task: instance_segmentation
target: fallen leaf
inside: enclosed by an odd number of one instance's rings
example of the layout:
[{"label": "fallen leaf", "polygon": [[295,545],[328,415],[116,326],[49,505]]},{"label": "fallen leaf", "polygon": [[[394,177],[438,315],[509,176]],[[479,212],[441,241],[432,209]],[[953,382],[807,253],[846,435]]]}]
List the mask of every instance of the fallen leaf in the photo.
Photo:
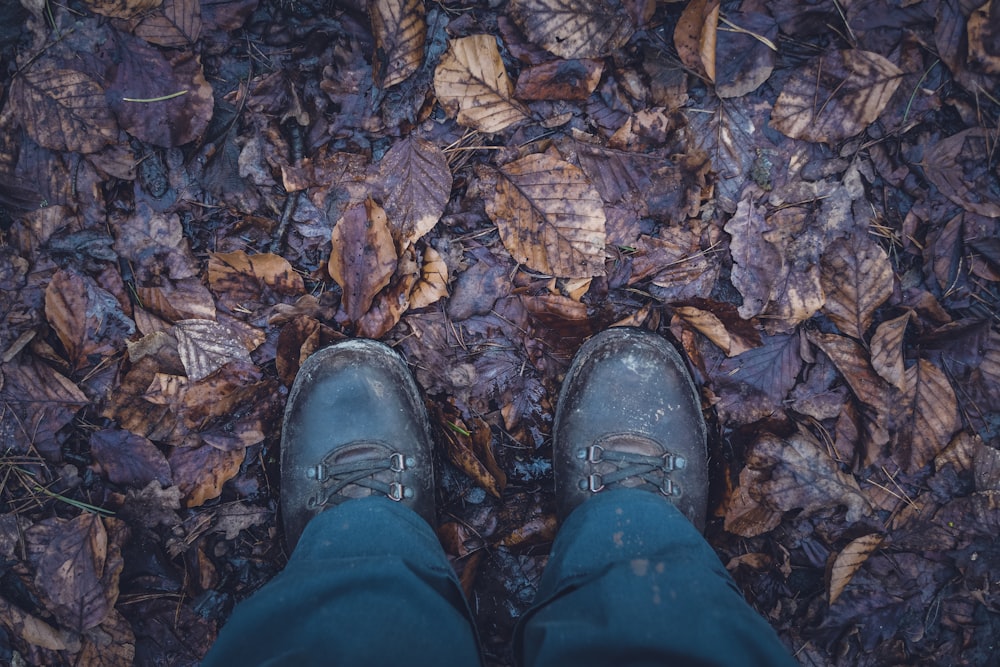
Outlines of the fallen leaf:
[{"label": "fallen leaf", "polygon": [[164,0],[85,0],[84,4],[93,12],[113,18],[127,19],[150,11],[158,7]]},{"label": "fallen leaf", "polygon": [[693,0],[685,6],[674,30],[673,41],[681,60],[688,68],[712,82],[716,80],[716,55],[717,33],[720,9],[720,0]]},{"label": "fallen leaf", "polygon": [[146,202],[138,203],[132,214],[125,218],[112,220],[112,228],[115,238],[114,250],[122,257],[132,262],[137,281],[143,283],[163,276],[177,280],[197,276],[195,262],[183,233],[179,217],[176,213],[162,213],[154,211]]},{"label": "fallen leaf", "polygon": [[173,478],[180,491],[184,508],[200,507],[207,501],[218,497],[222,492],[223,485],[238,474],[246,455],[246,450],[241,448],[225,451],[209,445],[193,447],[182,447],[174,449],[169,458]]},{"label": "fallen leaf", "polygon": [[714,378],[715,392],[720,396],[716,407],[725,422],[748,423],[769,417],[774,413],[781,411],[788,392],[794,387],[802,365],[799,335],[793,334],[765,337],[760,346],[723,360]]},{"label": "fallen leaf", "polygon": [[434,87],[438,99],[449,115],[456,118],[459,124],[487,133],[496,133],[528,119],[531,112],[513,97],[513,87],[502,61],[494,35],[479,34],[450,41],[448,51],[442,58],[435,72]]},{"label": "fallen leaf", "polygon": [[289,262],[281,256],[269,253],[250,255],[241,250],[230,253],[213,253],[209,255],[208,270],[208,280],[213,291],[227,299],[230,310],[235,306],[252,309],[271,304],[280,296],[300,296],[305,290],[302,276],[296,272]]},{"label": "fallen leaf", "polygon": [[85,513],[73,519],[50,518],[38,522],[25,532],[29,561],[35,566],[34,585],[47,601],[46,606],[62,626],[77,632],[82,632],[103,622],[113,610],[118,597],[118,580],[124,563],[118,542],[124,527],[117,519],[102,518],[95,514]]},{"label": "fallen leaf", "polygon": [[385,155],[378,166],[379,175],[377,188],[394,238],[398,248],[405,249],[429,232],[437,223],[444,210],[452,191],[452,175],[443,151],[429,142],[415,137],[410,137],[395,144]]},{"label": "fallen leaf", "polygon": [[335,226],[332,233],[332,251],[328,264],[328,270],[331,276],[343,290],[343,309],[350,321],[357,322],[370,308],[377,293],[388,284],[397,266],[397,255],[388,226],[385,211],[370,199],[363,203],[349,208]]},{"label": "fallen leaf", "polygon": [[[726,303],[698,301],[696,305],[679,305],[674,308],[676,314],[718,346],[729,357],[740,355],[761,345],[760,335],[754,328],[745,326],[745,322],[737,318],[736,308]],[[720,314],[727,320],[720,319]]]},{"label": "fallen leaf", "polygon": [[717,30],[715,88],[720,98],[737,98],[749,94],[765,83],[772,73],[777,56],[775,44],[779,32],[777,22],[768,14],[749,11],[727,12],[723,19],[724,29]]},{"label": "fallen leaf", "polygon": [[961,424],[958,414],[957,399],[945,374],[927,359],[919,359],[916,364],[906,370],[904,379],[906,390],[901,404],[900,431],[894,459],[906,472],[915,472],[934,459],[947,445]]},{"label": "fallen leaf", "polygon": [[207,377],[226,364],[235,361],[251,363],[248,350],[229,327],[210,320],[190,319],[176,322],[173,331],[178,343],[178,353],[190,380],[197,381]]},{"label": "fallen leaf", "polygon": [[911,317],[910,310],[897,318],[883,322],[876,329],[872,337],[870,345],[872,366],[878,375],[901,391],[906,391],[904,372],[903,343],[906,329]]},{"label": "fallen leaf", "polygon": [[28,613],[4,599],[0,597],[0,622],[11,633],[21,638],[29,644],[54,651],[66,651],[75,653],[81,649],[81,641],[78,634],[70,631],[56,628],[38,617]]},{"label": "fallen leaf", "polygon": [[84,73],[69,69],[61,69],[50,59],[43,57],[31,64],[13,81],[10,92],[12,108],[33,140],[43,147],[59,151],[75,151],[83,153],[95,153],[117,139],[118,127],[105,98],[105,91],[99,83]]},{"label": "fallen leaf", "polygon": [[853,539],[836,557],[831,568],[828,588],[829,604],[833,605],[847,586],[854,575],[873,552],[881,546],[885,536],[875,533]]},{"label": "fallen leaf", "polygon": [[414,309],[422,308],[432,304],[443,298],[448,296],[448,287],[449,275],[447,265],[442,257],[434,248],[429,247],[423,250],[423,261],[420,278],[414,286],[409,297],[409,308]]},{"label": "fallen leaf", "polygon": [[70,380],[34,357],[1,365],[3,380],[0,390],[0,441],[22,453],[27,453],[32,446],[49,459],[58,461],[61,457],[61,448],[56,436],[57,432],[72,420],[79,409],[90,402],[86,395]]},{"label": "fallen leaf", "polygon": [[990,0],[973,11],[969,16],[967,25],[968,39],[968,61],[971,66],[985,73],[995,75],[1000,74],[1000,4],[995,0]]},{"label": "fallen leaf", "polygon": [[519,100],[585,100],[593,93],[599,83],[604,70],[604,61],[593,59],[560,60],[548,61],[522,69],[518,77],[514,95]]},{"label": "fallen leaf", "polygon": [[138,13],[130,23],[131,32],[148,42],[165,47],[185,48],[195,43],[200,36],[202,28],[201,3],[197,0],[161,0],[157,3],[160,7],[154,11]]},{"label": "fallen leaf", "polygon": [[865,234],[857,233],[845,238],[836,240],[827,247],[822,257],[821,270],[821,281],[826,297],[822,310],[837,326],[840,331],[862,341],[872,323],[874,311],[892,296],[894,274],[885,251]]},{"label": "fallen leaf", "polygon": [[135,333],[135,324],[121,310],[121,306],[114,296],[99,287],[91,278],[60,269],[52,278],[45,291],[45,311],[47,319],[62,343],[72,367],[77,370],[97,364],[123,346],[125,337]]},{"label": "fallen leaf", "polygon": [[864,348],[857,342],[849,338],[832,334],[824,334],[816,332],[808,332],[808,339],[826,354],[844,377],[853,394],[861,401],[883,414],[888,410],[890,403],[889,385],[875,373],[869,362]]},{"label": "fallen leaf", "polygon": [[369,10],[375,42],[375,53],[373,59],[373,72],[376,84],[383,90],[403,82],[419,69],[423,58],[427,27],[425,17],[425,9],[422,0],[376,0],[369,5]]},{"label": "fallen leaf", "polygon": [[1000,176],[993,167],[996,144],[996,134],[985,128],[970,128],[941,140],[926,150],[923,165],[928,179],[948,198],[966,210],[988,217],[1000,218]]},{"label": "fallen leaf", "polygon": [[486,204],[487,213],[497,226],[504,245],[517,262],[525,264],[533,270],[558,277],[584,277],[604,274],[605,214],[600,196],[580,169],[569,163],[544,154],[533,154],[501,167],[497,174],[495,191]]},{"label": "fallen leaf", "polygon": [[169,463],[161,451],[148,439],[125,430],[103,429],[92,433],[89,440],[91,455],[112,482],[125,486],[144,487],[154,480],[165,487],[171,484]]},{"label": "fallen leaf", "polygon": [[748,194],[739,203],[736,212],[724,226],[724,230],[731,235],[730,250],[733,259],[732,278],[733,285],[738,289],[744,298],[739,308],[739,314],[746,319],[760,315],[770,301],[772,274],[781,261],[780,253],[763,239],[763,234],[768,228],[764,215],[764,207],[758,206]]},{"label": "fallen leaf", "polygon": [[499,468],[493,455],[491,442],[492,438],[490,427],[484,420],[476,418],[470,430],[460,418],[447,416],[441,411],[439,418],[443,425],[446,444],[446,451],[452,463],[468,475],[478,484],[496,498],[500,498],[507,481],[505,473]]},{"label": "fallen leaf", "polygon": [[135,663],[135,636],[130,622],[115,608],[100,625],[89,629],[84,634],[84,642],[76,662],[78,666],[97,667],[129,667]]},{"label": "fallen leaf", "polygon": [[136,286],[136,293],[141,303],[149,312],[170,322],[177,322],[187,319],[214,320],[217,316],[214,299],[209,291],[198,278],[187,278],[172,282],[168,281],[158,286]]},{"label": "fallen leaf", "polygon": [[867,51],[853,49],[824,54],[794,74],[785,84],[774,106],[770,125],[791,138],[833,144],[856,135],[877,119],[888,104],[901,80],[903,72],[883,56]]},{"label": "fallen leaf", "polygon": [[231,541],[237,539],[242,531],[267,523],[274,517],[274,511],[241,502],[223,504],[218,507],[215,516],[215,521],[212,528],[213,532],[223,533],[226,540]]},{"label": "fallen leaf", "polygon": [[555,55],[564,59],[602,57],[625,45],[635,29],[631,17],[618,0],[512,0],[509,6],[509,14],[530,39]]}]

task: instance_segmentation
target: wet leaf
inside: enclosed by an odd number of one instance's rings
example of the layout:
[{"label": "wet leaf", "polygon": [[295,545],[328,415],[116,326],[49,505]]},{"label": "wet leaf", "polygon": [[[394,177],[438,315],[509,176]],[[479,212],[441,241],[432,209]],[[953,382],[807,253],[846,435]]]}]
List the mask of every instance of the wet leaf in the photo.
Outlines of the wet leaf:
[{"label": "wet leaf", "polygon": [[881,546],[885,536],[875,533],[854,539],[836,556],[831,569],[828,591],[830,605],[834,604],[847,586],[854,575],[873,552]]},{"label": "wet leaf", "polygon": [[421,269],[415,261],[413,249],[408,249],[398,260],[395,274],[386,288],[377,294],[370,308],[358,322],[358,334],[363,337],[376,339],[384,336],[410,307],[410,295],[418,280]]},{"label": "wet leaf", "polygon": [[85,0],[84,4],[93,12],[113,18],[127,19],[150,11],[160,6],[162,0]]},{"label": "wet leaf", "polygon": [[695,305],[680,305],[675,308],[675,313],[690,325],[708,338],[729,357],[740,355],[762,344],[759,332],[752,327],[748,327],[745,322],[739,319],[735,308],[731,304],[698,301]]},{"label": "wet leaf", "polygon": [[740,201],[735,214],[725,225],[724,230],[731,235],[730,250],[734,264],[732,271],[732,283],[743,296],[743,301],[739,308],[740,315],[747,319],[762,314],[770,299],[771,291],[772,274],[776,265],[780,265],[780,255],[777,250],[763,239],[763,234],[768,228],[764,215],[764,209],[753,202],[752,198],[746,197]]},{"label": "wet leaf", "polygon": [[181,493],[183,505],[189,508],[201,506],[207,501],[218,497],[222,492],[223,485],[238,474],[245,458],[245,449],[240,448],[226,451],[207,445],[174,449],[169,458],[173,478]]},{"label": "wet leaf", "polygon": [[423,262],[420,279],[414,286],[409,298],[409,307],[413,309],[423,308],[432,304],[443,298],[448,296],[448,267],[440,254],[435,249],[428,247],[423,252]]},{"label": "wet leaf", "polygon": [[439,220],[451,195],[452,175],[443,151],[427,141],[412,137],[395,144],[385,155],[379,165],[378,189],[392,233],[398,248],[405,249],[429,232]]},{"label": "wet leaf", "polygon": [[786,83],[773,108],[770,126],[793,138],[833,144],[858,134],[879,117],[891,99],[904,73],[882,55],[862,50],[843,50],[825,54],[794,74]]},{"label": "wet leaf", "polygon": [[968,35],[968,59],[970,66],[985,73],[996,75],[1000,74],[1000,4],[995,0],[990,0],[972,12],[968,19],[967,27]]},{"label": "wet leaf", "polygon": [[124,430],[105,429],[91,433],[90,442],[91,454],[112,482],[125,486],[144,487],[155,480],[165,487],[171,484],[169,463],[163,453],[148,439]]},{"label": "wet leaf", "polygon": [[871,358],[873,369],[885,380],[903,392],[906,388],[904,373],[903,344],[905,333],[911,314],[908,312],[896,318],[882,323],[877,328],[871,339]]},{"label": "wet leaf", "polygon": [[683,229],[679,229],[674,233],[668,233],[666,238],[656,238],[643,235],[635,242],[632,258],[632,276],[629,283],[634,283],[648,279],[655,285],[662,288],[661,298],[676,300],[708,297],[718,275],[718,264],[714,262],[701,250],[699,238]]},{"label": "wet leaf", "polygon": [[854,234],[847,238],[835,240],[825,251],[822,258],[821,279],[826,298],[823,311],[837,326],[842,332],[859,340],[863,339],[871,324],[875,310],[891,297],[893,286],[893,271],[885,251],[865,234]]},{"label": "wet leaf", "polygon": [[889,409],[889,385],[876,374],[868,360],[867,355],[861,345],[853,340],[843,336],[810,332],[807,337],[826,354],[844,377],[853,394],[862,402],[883,413]]},{"label": "wet leaf", "polygon": [[183,364],[188,378],[193,381],[198,381],[210,375],[223,366],[234,361],[239,362],[251,363],[248,349],[230,327],[210,320],[190,319],[176,322],[173,331],[178,343],[178,353]]},{"label": "wet leaf", "polygon": [[79,651],[81,647],[80,637],[76,633],[56,628],[42,619],[26,612],[0,597],[0,621],[7,630],[18,636],[31,645],[55,651],[69,651],[75,653]]},{"label": "wet leaf", "polygon": [[501,167],[496,177],[496,190],[486,205],[487,214],[496,223],[505,247],[517,261],[536,271],[559,277],[581,277],[601,275],[604,271],[605,216],[600,196],[581,170],[569,163],[544,154],[533,154]]},{"label": "wet leaf", "polygon": [[940,141],[928,149],[924,161],[924,169],[928,179],[948,198],[968,211],[989,217],[1000,217],[1000,177],[995,168],[996,135],[986,128],[970,128]]},{"label": "wet leaf", "polygon": [[594,59],[572,60],[553,60],[523,69],[518,77],[515,92],[515,98],[523,100],[585,100],[593,93],[600,81],[604,68],[603,61]]},{"label": "wet leaf", "polygon": [[45,298],[46,317],[62,343],[72,367],[78,370],[90,365],[99,363],[103,358],[114,354],[117,348],[124,348],[124,339],[135,332],[135,324],[121,312],[121,306],[114,296],[97,286],[91,278],[60,270],[53,277],[46,289]]},{"label": "wet leaf", "polygon": [[763,13],[740,11],[726,14],[723,19],[724,28],[717,30],[715,85],[717,94],[723,98],[736,98],[749,94],[761,86],[771,76],[777,55],[774,46],[778,36],[778,25],[771,16]]},{"label": "wet leaf", "polygon": [[568,59],[601,57],[625,45],[634,31],[632,19],[619,0],[512,0],[509,7],[510,15],[531,41],[535,42],[558,57]]},{"label": "wet leaf", "polygon": [[53,60],[42,57],[16,77],[11,87],[10,95],[15,113],[33,140],[43,147],[59,151],[97,152],[117,138],[118,126],[109,108],[101,85],[83,72],[59,68]]},{"label": "wet leaf", "polygon": [[531,112],[513,97],[513,87],[500,56],[495,37],[491,35],[473,35],[450,41],[448,52],[443,56],[435,72],[434,87],[438,99],[450,116],[456,117],[459,124],[487,133],[496,133],[526,120]]},{"label": "wet leaf", "polygon": [[720,396],[717,408],[723,420],[747,423],[766,418],[782,409],[786,396],[795,384],[802,365],[799,336],[792,334],[765,338],[761,346],[746,351],[723,361],[715,377],[716,391]]},{"label": "wet leaf", "polygon": [[25,454],[32,445],[46,457],[57,461],[61,456],[59,443],[56,438],[56,433],[73,419],[78,410],[89,403],[89,399],[73,382],[37,359],[30,357],[22,361],[16,361],[2,365],[3,382],[0,391],[0,442],[6,443]]},{"label": "wet leaf", "polygon": [[160,46],[181,48],[189,46],[197,41],[202,30],[201,3],[197,0],[162,0],[162,5],[155,11],[142,13],[133,23],[132,32],[146,41]]},{"label": "wet leaf", "polygon": [[419,69],[423,58],[427,27],[425,17],[425,9],[422,0],[376,0],[368,5],[371,18],[376,50],[373,59],[373,71],[376,83],[382,89],[387,89],[404,81]]},{"label": "wet leaf", "polygon": [[122,57],[115,70],[107,92],[110,103],[123,129],[141,140],[156,146],[167,147],[181,146],[200,138],[206,130],[213,113],[214,101],[212,88],[205,78],[199,56],[190,51],[177,52],[169,56],[138,39],[131,39],[120,48]]},{"label": "wet leaf", "polygon": [[961,424],[958,415],[956,396],[945,374],[928,360],[920,359],[906,371],[904,379],[907,390],[903,397],[900,435],[894,458],[903,469],[909,472],[917,471],[936,457],[947,445]]},{"label": "wet leaf", "polygon": [[269,253],[250,255],[241,250],[230,253],[213,253],[209,256],[208,269],[208,279],[213,292],[227,299],[230,310],[235,306],[252,309],[271,304],[281,296],[300,296],[305,290],[301,275],[283,257]]},{"label": "wet leaf", "polygon": [[35,569],[34,583],[39,592],[46,598],[49,611],[53,613],[63,627],[80,632],[101,624],[113,610],[118,597],[118,581],[123,565],[120,547],[116,540],[123,527],[117,520],[86,513],[71,520],[56,518],[47,519],[35,524],[25,534],[29,558]]},{"label": "wet leaf", "polygon": [[370,199],[364,203],[350,207],[335,226],[332,233],[332,251],[328,264],[328,270],[331,276],[343,290],[343,308],[349,319],[356,322],[369,310],[377,293],[388,284],[396,268],[397,256],[387,222],[385,211]]},{"label": "wet leaf", "polygon": [[143,306],[152,313],[170,322],[176,322],[186,319],[196,319],[211,320],[216,317],[215,303],[211,293],[196,277],[172,282],[168,282],[160,286],[146,287],[140,286],[136,288],[136,292]]},{"label": "wet leaf", "polygon": [[489,425],[481,419],[476,419],[471,429],[467,428],[464,422],[456,417],[449,419],[442,413],[444,433],[447,445],[446,450],[450,460],[484,489],[496,498],[500,498],[507,481],[505,473],[499,468],[493,454],[491,442],[492,437]]}]

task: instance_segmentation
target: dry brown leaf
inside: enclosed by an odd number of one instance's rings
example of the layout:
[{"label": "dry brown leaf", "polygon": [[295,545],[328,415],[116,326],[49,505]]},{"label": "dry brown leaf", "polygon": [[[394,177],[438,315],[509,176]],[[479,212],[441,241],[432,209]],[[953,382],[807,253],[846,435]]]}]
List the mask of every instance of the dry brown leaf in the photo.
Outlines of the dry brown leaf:
[{"label": "dry brown leaf", "polygon": [[538,44],[555,55],[565,59],[602,57],[626,44],[634,31],[633,19],[618,0],[512,0],[509,6],[509,14],[532,42]]},{"label": "dry brown leaf", "polygon": [[410,77],[420,66],[423,59],[427,28],[423,0],[374,0],[369,6],[376,51],[373,58],[373,73],[376,84],[383,90],[398,84]]},{"label": "dry brown leaf", "polygon": [[513,97],[513,87],[502,61],[494,36],[479,34],[450,41],[448,51],[442,58],[435,72],[434,81],[435,92],[441,104],[452,118],[456,116],[459,124],[487,133],[496,133],[528,119],[530,111]]},{"label": "dry brown leaf", "polygon": [[594,59],[560,60],[549,61],[523,69],[518,77],[515,92],[515,98],[523,100],[585,100],[593,93],[600,81],[604,70],[604,61]]},{"label": "dry brown leaf", "polygon": [[216,316],[215,302],[211,293],[198,278],[189,278],[153,287],[137,286],[136,292],[143,306],[152,313],[170,322],[175,322],[186,319],[198,319],[213,320]]},{"label": "dry brown leaf", "polygon": [[103,86],[82,72],[59,68],[52,60],[42,57],[20,73],[11,86],[10,99],[14,111],[31,138],[40,145],[51,150],[95,153],[116,140],[118,135],[118,125],[108,105]]},{"label": "dry brown leaf", "polygon": [[[761,345],[760,335],[752,328],[742,331],[731,329],[714,313],[709,310],[687,305],[674,308],[676,314],[704,335],[723,351],[729,357],[739,355]],[[733,316],[737,315],[734,307],[729,304],[715,304],[719,309],[731,308]]]},{"label": "dry brown leaf", "polygon": [[919,359],[916,364],[906,370],[905,377],[906,390],[901,407],[902,411],[900,433],[894,459],[906,472],[915,472],[934,459],[949,443],[961,424],[956,396],[945,374],[927,359]]},{"label": "dry brown leaf", "polygon": [[996,145],[995,132],[985,128],[970,128],[940,141],[926,151],[923,166],[928,179],[950,200],[972,213],[995,218],[1000,217],[1000,177],[993,168]]},{"label": "dry brown leaf", "polygon": [[[536,271],[559,277],[586,277],[604,274],[605,252],[605,214],[600,196],[580,169],[569,163],[544,154],[532,154],[502,167],[496,175],[496,186],[492,197],[487,200],[486,212],[497,225],[503,243],[515,260]],[[486,170],[479,170],[481,176]]]},{"label": "dry brown leaf", "polygon": [[821,270],[821,279],[826,298],[823,310],[842,332],[862,341],[872,322],[874,311],[893,295],[893,271],[885,251],[866,234],[859,233],[835,241],[828,246],[822,257]]},{"label": "dry brown leaf", "polygon": [[160,6],[162,0],[85,0],[84,4],[95,13],[113,18],[126,19],[141,15]]},{"label": "dry brown leaf", "polygon": [[377,185],[393,236],[399,249],[405,249],[429,232],[439,220],[451,195],[452,175],[443,151],[428,141],[411,136],[393,145],[378,165],[379,177]]},{"label": "dry brown leaf", "polygon": [[881,323],[876,329],[870,344],[872,365],[874,369],[881,377],[901,391],[906,391],[904,372],[903,345],[905,332],[912,313],[909,311],[892,320]]},{"label": "dry brown leaf", "polygon": [[169,457],[173,478],[180,490],[184,507],[199,507],[208,501],[221,495],[223,485],[238,474],[246,453],[246,449],[234,449],[226,452],[210,445],[175,448]]},{"label": "dry brown leaf", "polygon": [[873,552],[881,546],[884,540],[884,536],[874,533],[854,539],[836,556],[831,569],[828,591],[830,605],[834,604],[855,574]]},{"label": "dry brown leaf", "polygon": [[500,498],[507,481],[506,475],[498,465],[493,455],[491,442],[492,438],[490,426],[482,419],[475,419],[470,430],[461,419],[449,420],[442,415],[442,420],[447,424],[446,437],[446,450],[450,460],[484,489],[496,498]]},{"label": "dry brown leaf", "polygon": [[234,361],[238,362],[251,363],[248,350],[230,327],[210,320],[192,319],[176,321],[173,332],[178,342],[178,353],[183,364],[188,378],[192,381],[198,381],[210,375],[223,366]]},{"label": "dry brown leaf", "polygon": [[257,308],[273,299],[274,295],[295,296],[302,294],[305,290],[303,280],[300,274],[296,272],[289,262],[279,255],[268,253],[249,255],[243,251],[239,250],[229,253],[210,253],[208,265],[208,280],[213,291],[228,300],[227,306],[231,310],[236,306],[252,309]]},{"label": "dry brown leaf", "polygon": [[886,58],[873,52],[852,49],[825,54],[797,72],[787,81],[772,110],[770,125],[791,138],[833,144],[858,134],[879,117],[901,82],[903,72]]},{"label": "dry brown leaf", "polygon": [[372,200],[350,207],[335,226],[332,233],[332,250],[328,265],[329,274],[343,290],[342,306],[350,321],[357,322],[370,309],[376,294],[388,284],[397,266],[397,257],[385,211]]},{"label": "dry brown leaf", "polygon": [[674,31],[674,44],[680,58],[686,67],[714,83],[716,75],[716,53],[717,31],[720,8],[720,0],[693,0],[684,9]]},{"label": "dry brown leaf", "polygon": [[162,5],[156,11],[144,13],[132,22],[132,33],[146,41],[163,47],[188,47],[197,41],[202,30],[201,5],[200,0],[162,0]]},{"label": "dry brown leaf", "polygon": [[419,309],[435,303],[442,298],[448,296],[448,267],[441,255],[433,248],[429,247],[424,250],[423,264],[420,278],[414,286],[409,298],[409,308],[414,309]]}]

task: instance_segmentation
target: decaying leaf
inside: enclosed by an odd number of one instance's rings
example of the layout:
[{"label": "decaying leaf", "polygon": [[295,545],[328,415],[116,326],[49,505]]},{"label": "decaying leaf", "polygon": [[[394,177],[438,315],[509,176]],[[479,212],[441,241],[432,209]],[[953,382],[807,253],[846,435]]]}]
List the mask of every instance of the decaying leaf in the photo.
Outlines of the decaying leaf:
[{"label": "decaying leaf", "polygon": [[356,322],[369,310],[377,293],[388,284],[396,268],[397,258],[385,211],[370,199],[365,202],[349,208],[335,226],[332,233],[332,251],[328,264],[330,276],[343,288],[343,308],[349,319]]},{"label": "decaying leaf", "polygon": [[512,0],[509,7],[510,15],[530,39],[555,55],[564,59],[602,57],[627,43],[635,28],[632,19],[619,0]]},{"label": "decaying leaf", "polygon": [[163,0],[86,0],[84,4],[91,10],[99,14],[113,18],[127,19],[147,12],[159,6]]},{"label": "decaying leaf", "polygon": [[413,309],[423,308],[434,303],[448,295],[448,268],[440,254],[434,249],[429,247],[424,250],[424,259],[419,280],[414,286],[409,299],[409,307]]},{"label": "decaying leaf", "polygon": [[727,13],[723,19],[724,27],[717,31],[715,85],[717,94],[722,98],[734,98],[744,96],[760,87],[771,76],[777,56],[775,42],[778,36],[778,26],[774,19],[764,13],[740,11]]},{"label": "decaying leaf", "polygon": [[198,381],[210,375],[226,364],[236,361],[250,363],[249,350],[230,327],[210,320],[191,319],[178,321],[174,327],[174,333],[177,339],[179,355],[189,379],[193,381]]},{"label": "decaying leaf", "polygon": [[52,60],[42,57],[25,70],[13,82],[10,93],[14,111],[33,140],[45,148],[60,151],[97,152],[117,138],[118,126],[108,106],[103,87],[84,73],[69,69],[60,69]]},{"label": "decaying leaf", "polygon": [[697,305],[681,305],[676,307],[675,312],[689,324],[718,346],[729,357],[739,355],[761,345],[760,334],[755,328],[746,326],[747,323],[738,318],[735,307],[728,304],[709,302],[696,302]]},{"label": "decaying leaf", "polygon": [[384,156],[378,167],[379,178],[377,186],[397,248],[404,249],[429,232],[439,220],[451,195],[452,175],[443,151],[426,140],[411,137],[395,144]]},{"label": "decaying leaf", "polygon": [[822,258],[821,278],[826,298],[823,310],[842,332],[857,339],[863,339],[871,324],[875,310],[891,297],[893,286],[893,271],[885,251],[866,235],[854,234],[847,238],[835,240],[825,251]]},{"label": "decaying leaf", "polygon": [[901,432],[894,459],[906,471],[916,471],[934,459],[948,444],[960,425],[956,396],[945,374],[927,359],[919,359],[916,364],[906,370],[904,380],[906,388],[902,405]]},{"label": "decaying leaf", "polygon": [[427,27],[425,17],[425,10],[423,0],[376,0],[368,5],[371,18],[376,50],[373,60],[373,72],[377,85],[384,90],[402,82],[408,78],[419,68],[423,58]]},{"label": "decaying leaf", "polygon": [[46,317],[61,341],[73,368],[81,369],[89,365],[99,363],[102,358],[113,354],[117,346],[123,346],[124,338],[135,331],[135,324],[121,312],[121,306],[114,296],[97,286],[91,278],[60,269],[53,277],[46,289],[45,298]]},{"label": "decaying leaf", "polygon": [[720,4],[719,0],[692,0],[684,9],[674,31],[674,43],[683,64],[713,83],[716,78],[716,49]]},{"label": "decaying leaf", "polygon": [[157,10],[136,15],[131,29],[134,34],[148,42],[166,47],[187,47],[198,40],[202,28],[201,3],[197,0],[162,0],[162,4]]},{"label": "decaying leaf", "polygon": [[924,167],[927,177],[945,196],[968,211],[989,217],[1000,217],[1000,176],[995,168],[997,139],[996,133],[985,128],[970,128],[940,141],[928,149],[924,161]]},{"label": "decaying leaf", "polygon": [[25,360],[4,364],[1,368],[3,380],[0,390],[0,442],[8,444],[18,451],[26,453],[31,445],[44,455],[57,461],[61,456],[59,443],[56,439],[56,433],[71,420],[80,408],[89,403],[89,399],[74,383],[39,360],[29,357]]},{"label": "decaying leaf", "polygon": [[799,336],[794,334],[769,337],[763,340],[764,344],[724,360],[715,379],[719,400],[716,406],[722,420],[728,422],[748,423],[766,418],[783,409],[783,404],[788,393],[795,384],[802,365]]},{"label": "decaying leaf", "polygon": [[826,354],[844,377],[855,396],[861,401],[882,413],[887,412],[889,405],[889,385],[877,375],[871,366],[863,347],[852,339],[842,336],[810,332],[807,337]]},{"label": "decaying leaf", "polygon": [[230,253],[212,253],[209,258],[208,267],[208,277],[212,290],[228,299],[230,308],[237,306],[253,309],[270,302],[278,296],[296,296],[304,293],[304,285],[301,275],[297,273],[288,261],[280,256],[269,253],[250,255],[241,250]]},{"label": "decaying leaf", "polygon": [[216,498],[221,494],[223,485],[238,474],[246,454],[246,449],[236,449],[225,451],[208,445],[193,447],[183,447],[174,449],[169,458],[173,478],[181,493],[184,507],[199,507],[208,500]]},{"label": "decaying leaf", "polygon": [[743,297],[743,301],[739,308],[740,315],[747,319],[762,313],[770,300],[771,275],[776,265],[780,263],[780,255],[775,248],[763,240],[763,232],[768,229],[765,219],[763,207],[759,206],[749,197],[744,197],[739,203],[736,212],[723,228],[731,235],[730,250],[733,258],[732,281]]},{"label": "decaying leaf", "polygon": [[880,324],[873,335],[870,344],[872,368],[885,380],[903,392],[906,388],[904,373],[903,344],[905,332],[912,314],[908,312],[898,317]]},{"label": "decaying leaf", "polygon": [[507,481],[506,475],[498,465],[493,455],[491,441],[492,437],[489,425],[481,419],[476,419],[470,431],[462,420],[455,418],[447,419],[442,411],[440,418],[447,426],[445,433],[447,446],[446,451],[451,461],[484,489],[497,498],[500,498]]},{"label": "decaying leaf", "polygon": [[515,98],[523,100],[585,100],[592,94],[600,81],[604,68],[603,61],[593,59],[547,61],[537,65],[523,69],[518,77],[515,93]]},{"label": "decaying leaf", "polygon": [[604,273],[605,215],[600,196],[580,169],[569,163],[544,154],[532,154],[502,167],[496,175],[496,189],[486,205],[487,214],[497,225],[504,244],[515,260],[536,271],[559,277],[582,277],[600,275]]},{"label": "decaying leaf", "polygon": [[91,454],[111,481],[117,484],[142,488],[155,481],[165,487],[170,485],[170,467],[165,456],[155,445],[146,438],[124,430],[105,429],[93,432],[90,438],[90,446]]},{"label": "decaying leaf", "polygon": [[450,116],[457,116],[458,123],[486,133],[496,133],[527,119],[531,112],[513,97],[514,89],[502,61],[494,36],[481,34],[452,40],[448,51],[441,59],[434,76],[434,86],[437,97]]},{"label": "decaying leaf", "polygon": [[854,49],[825,54],[792,76],[785,85],[774,106],[770,126],[793,138],[832,144],[858,134],[879,117],[891,99],[903,76],[903,72],[883,56],[871,52]]},{"label": "decaying leaf", "polygon": [[831,568],[828,591],[830,606],[835,603],[854,575],[873,552],[881,546],[884,540],[884,536],[876,533],[872,533],[855,539],[848,544],[836,557]]}]

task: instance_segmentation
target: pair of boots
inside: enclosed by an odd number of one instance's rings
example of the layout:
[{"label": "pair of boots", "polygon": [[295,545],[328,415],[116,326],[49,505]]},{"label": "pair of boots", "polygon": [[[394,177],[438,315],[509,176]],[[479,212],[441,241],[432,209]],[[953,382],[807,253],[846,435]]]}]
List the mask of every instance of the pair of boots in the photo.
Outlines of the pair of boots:
[{"label": "pair of boots", "polygon": [[[596,335],[579,350],[563,383],[555,414],[553,452],[557,512],[561,521],[594,494],[615,487],[643,488],[675,505],[700,532],[704,528],[707,500],[706,432],[696,389],[678,353],[660,336],[635,328],[613,328]],[[293,549],[309,520],[325,509],[353,498],[380,494],[411,508],[434,527],[436,518],[432,445],[424,403],[404,361],[389,348],[375,341],[356,339],[325,348],[305,361],[294,383],[286,407],[282,437],[281,498],[285,536]]]}]

